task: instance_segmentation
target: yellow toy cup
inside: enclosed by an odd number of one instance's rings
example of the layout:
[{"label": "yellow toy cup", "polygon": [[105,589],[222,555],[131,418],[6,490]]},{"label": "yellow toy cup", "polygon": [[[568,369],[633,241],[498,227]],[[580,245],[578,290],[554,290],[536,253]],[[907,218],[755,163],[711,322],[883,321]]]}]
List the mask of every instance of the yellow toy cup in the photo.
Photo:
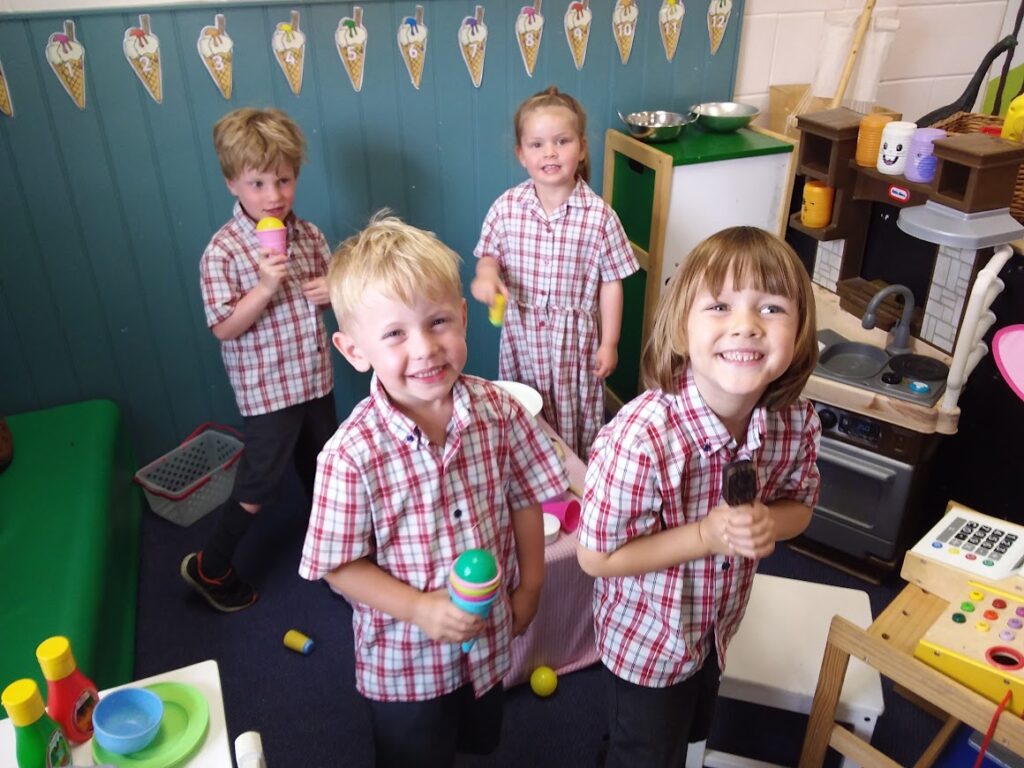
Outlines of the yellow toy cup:
[{"label": "yellow toy cup", "polygon": [[801,210],[801,221],[804,226],[811,228],[822,228],[830,224],[834,197],[834,189],[817,180],[809,180],[805,182],[803,193],[803,204]]},{"label": "yellow toy cup", "polygon": [[503,294],[497,293],[492,304],[488,310],[488,318],[491,324],[497,327],[502,327],[506,306],[506,299]]}]

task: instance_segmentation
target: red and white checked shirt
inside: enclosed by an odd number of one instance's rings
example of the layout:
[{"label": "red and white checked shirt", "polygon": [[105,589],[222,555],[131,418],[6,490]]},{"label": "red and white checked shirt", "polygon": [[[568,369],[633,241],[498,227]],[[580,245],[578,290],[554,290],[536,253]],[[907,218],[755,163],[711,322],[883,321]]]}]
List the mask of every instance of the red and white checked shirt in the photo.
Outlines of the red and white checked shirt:
[{"label": "red and white checked shirt", "polygon": [[529,180],[504,192],[491,207],[483,223],[481,235],[474,252],[476,257],[491,256],[500,264],[502,278],[510,292],[499,350],[499,377],[524,383],[536,388],[543,397],[542,416],[578,455],[585,458],[604,420],[602,381],[592,374],[600,341],[599,290],[602,283],[623,279],[637,271],[638,264],[616,213],[581,179],[565,203],[548,217],[536,195],[533,182]]},{"label": "red and white checked shirt", "polygon": [[[324,396],[333,389],[333,372],[330,357],[330,345],[320,308],[309,302],[302,292],[302,283],[326,275],[330,252],[325,237],[316,226],[293,215],[288,218],[288,276],[255,323],[238,338],[221,342],[222,358],[242,416],[253,416],[275,411]],[[258,284],[260,255],[254,222],[236,201],[232,218],[213,236],[202,257],[200,265],[201,287],[207,324],[211,327],[227,319],[239,301]]]},{"label": "red and white checked shirt", "polygon": [[[812,405],[804,399],[778,411],[756,408],[751,417],[744,445],[738,446],[715,414],[706,406],[687,371],[679,396],[651,389],[627,404],[597,437],[586,477],[579,542],[592,551],[613,552],[629,541],[658,530],[660,513],[669,528],[696,522],[721,502],[722,473],[731,459],[748,458],[756,465],[760,499],[764,504],[787,498],[812,507],[817,501],[820,477],[815,463],[821,426]],[[714,555],[641,576],[595,579],[594,606],[597,644],[603,663],[618,677],[641,686],[659,688],[682,682],[702,667],[714,639],[721,667],[725,668],[727,647],[744,614],[757,564],[754,560],[733,556]]]},{"label": "red and white checked shirt", "polygon": [[300,576],[314,581],[341,565],[366,557],[392,576],[424,592],[446,588],[451,563],[467,548],[489,549],[502,567],[504,587],[470,653],[463,653],[460,645],[434,642],[418,627],[354,601],[353,608],[356,684],[362,695],[377,701],[418,701],[436,698],[471,682],[478,698],[500,681],[511,667],[511,612],[507,595],[514,583],[517,563],[511,513],[559,494],[568,486],[565,471],[550,441],[533,418],[503,390],[480,378],[462,375],[453,388],[453,413],[443,448],[430,444],[411,419],[395,409],[376,377],[371,381],[371,395],[358,404],[319,454],[313,506],[299,569]]}]

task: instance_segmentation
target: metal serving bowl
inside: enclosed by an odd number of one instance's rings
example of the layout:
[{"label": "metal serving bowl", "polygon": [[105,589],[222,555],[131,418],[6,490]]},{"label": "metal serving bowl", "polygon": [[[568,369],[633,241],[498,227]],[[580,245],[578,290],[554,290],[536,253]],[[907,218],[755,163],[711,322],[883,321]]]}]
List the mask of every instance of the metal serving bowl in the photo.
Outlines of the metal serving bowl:
[{"label": "metal serving bowl", "polygon": [[751,121],[759,115],[760,111],[755,106],[732,102],[712,102],[694,105],[690,107],[690,113],[695,116],[697,124],[708,131],[723,133],[731,132],[747,126]]},{"label": "metal serving bowl", "polygon": [[679,136],[684,126],[696,119],[691,115],[685,115],[673,112],[660,110],[656,111],[642,111],[623,115],[619,113],[620,118],[626,125],[633,137],[649,142],[663,142],[675,139]]}]

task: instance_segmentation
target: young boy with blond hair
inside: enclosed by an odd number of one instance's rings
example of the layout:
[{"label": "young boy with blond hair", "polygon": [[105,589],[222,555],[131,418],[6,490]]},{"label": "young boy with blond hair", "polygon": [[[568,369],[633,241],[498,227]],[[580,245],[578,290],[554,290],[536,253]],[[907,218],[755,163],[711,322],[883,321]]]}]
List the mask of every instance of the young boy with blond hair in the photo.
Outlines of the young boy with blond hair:
[{"label": "young boy with blond hair", "polygon": [[[544,575],[544,544],[540,501],[560,494],[567,485],[564,468],[538,424],[515,399],[490,382],[465,374],[467,305],[462,292],[458,256],[431,234],[379,213],[366,229],[344,242],[334,255],[328,277],[329,294],[340,327],[332,343],[358,372],[373,371],[369,396],[356,406],[319,455],[313,507],[298,573],[306,579],[324,579],[353,603],[357,690],[369,703],[378,766],[451,766],[457,752],[485,754],[497,747],[502,722],[502,679],[509,670],[511,637],[523,632],[535,615]],[[500,566],[504,585],[487,619],[462,611],[451,602],[445,587],[452,562],[469,548],[489,550]],[[459,644],[477,638],[468,653]]]},{"label": "young boy with blond hair", "polygon": [[[332,391],[333,378],[327,334],[320,308],[330,303],[325,280],[331,251],[318,227],[297,217],[292,210],[299,171],[305,155],[305,141],[299,127],[281,110],[244,108],[229,113],[214,124],[214,143],[227,187],[236,200],[232,217],[211,239],[200,262],[201,286],[207,323],[222,345],[222,358],[244,421],[244,447],[230,499],[220,508],[216,529],[203,550],[186,555],[180,566],[181,577],[215,608],[225,612],[242,610],[256,602],[257,593],[237,576],[233,567],[234,553],[256,513],[276,498],[289,462],[293,461],[308,494],[312,495],[316,456],[337,425]],[[278,218],[287,228],[286,254],[261,248],[255,230],[259,220],[266,217]]]}]

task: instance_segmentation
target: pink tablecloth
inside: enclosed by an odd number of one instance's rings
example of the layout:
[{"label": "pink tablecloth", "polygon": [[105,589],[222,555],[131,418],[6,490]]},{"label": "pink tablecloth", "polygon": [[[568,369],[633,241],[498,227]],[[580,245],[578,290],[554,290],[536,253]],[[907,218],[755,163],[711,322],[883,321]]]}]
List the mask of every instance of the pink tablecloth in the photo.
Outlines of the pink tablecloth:
[{"label": "pink tablecloth", "polygon": [[[512,642],[512,667],[503,682],[507,688],[526,682],[536,666],[547,665],[560,674],[577,670],[599,661],[594,638],[592,606],[593,579],[582,571],[577,561],[575,535],[560,532],[558,540],[546,547],[545,556],[546,571],[544,588],[536,617],[527,632]],[[559,440],[565,456],[565,462],[572,489],[577,493],[582,489],[586,468],[584,464],[564,443]],[[554,440],[558,440],[550,426],[538,418],[545,430]]]}]

